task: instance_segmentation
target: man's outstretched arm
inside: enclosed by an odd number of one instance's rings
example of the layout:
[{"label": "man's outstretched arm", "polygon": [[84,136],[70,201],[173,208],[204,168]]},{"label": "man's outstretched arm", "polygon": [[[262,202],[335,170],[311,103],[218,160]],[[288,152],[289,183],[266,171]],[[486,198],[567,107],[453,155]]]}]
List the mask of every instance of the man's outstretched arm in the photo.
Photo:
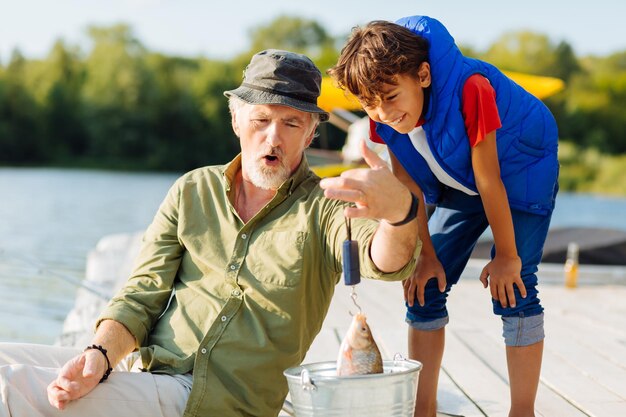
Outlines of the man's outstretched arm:
[{"label": "man's outstretched arm", "polygon": [[401,225],[393,225],[405,221],[412,208],[413,197],[409,189],[396,178],[382,159],[362,142],[361,149],[364,159],[370,168],[358,168],[345,171],[338,177],[324,178],[320,183],[326,197],[354,203],[354,207],[347,207],[344,212],[347,217],[356,218],[360,217],[378,219],[380,223],[372,239],[370,256],[378,269],[384,272],[394,272],[400,270],[412,259],[419,240],[418,235],[418,223],[415,217]]}]

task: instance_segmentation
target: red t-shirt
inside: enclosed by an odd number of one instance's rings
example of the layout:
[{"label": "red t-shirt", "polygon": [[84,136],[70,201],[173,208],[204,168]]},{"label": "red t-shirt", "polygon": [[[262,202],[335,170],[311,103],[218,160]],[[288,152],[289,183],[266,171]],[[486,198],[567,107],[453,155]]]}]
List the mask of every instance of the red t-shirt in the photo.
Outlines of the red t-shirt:
[{"label": "red t-shirt", "polygon": [[[474,74],[467,79],[464,86],[462,94],[462,112],[471,147],[475,146],[483,140],[487,134],[501,127],[501,123],[497,109],[495,91],[488,80],[483,76],[479,74]],[[385,144],[383,140],[375,131],[375,124],[370,118],[370,137],[373,142]],[[420,126],[424,123],[424,119],[420,119],[416,125]]]}]

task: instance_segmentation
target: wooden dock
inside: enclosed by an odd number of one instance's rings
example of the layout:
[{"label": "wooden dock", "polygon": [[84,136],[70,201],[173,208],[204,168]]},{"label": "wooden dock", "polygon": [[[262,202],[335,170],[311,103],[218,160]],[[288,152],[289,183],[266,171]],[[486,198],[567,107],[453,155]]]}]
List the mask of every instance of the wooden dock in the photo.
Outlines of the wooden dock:
[{"label": "wooden dock", "polygon": [[[540,297],[546,313],[545,324],[546,336],[541,380],[536,405],[536,415],[547,417],[611,417],[626,416],[626,286],[619,284],[585,284],[570,290],[552,276],[540,289]],[[461,281],[453,290],[449,298],[450,323],[447,327],[445,350],[440,378],[438,397],[440,415],[457,415],[469,417],[507,417],[509,405],[509,391],[504,344],[501,335],[501,320],[492,314],[489,293],[476,278],[480,270],[470,266]],[[397,353],[407,356],[407,326],[404,322],[404,307],[401,284],[363,280],[357,287],[358,301],[367,317],[384,359],[390,359]],[[350,289],[339,283],[324,326],[307,355],[304,363],[335,360],[342,339],[351,320],[349,311],[356,311],[350,296]]]},{"label": "wooden dock", "polygon": [[[626,267],[580,266],[579,288],[568,289],[563,286],[563,266],[555,264],[540,264],[540,297],[546,313],[545,323],[546,335],[542,373],[536,406],[536,415],[544,417],[626,417]],[[492,314],[489,291],[483,288],[477,278],[486,261],[472,259],[460,282],[453,290],[449,298],[450,323],[447,327],[445,350],[440,377],[438,399],[441,416],[452,415],[471,417],[507,417],[509,396],[504,344],[501,335],[501,320]],[[75,308],[68,314],[60,344],[82,346],[89,342],[93,321],[107,301],[97,295],[99,291],[113,292],[127,277],[138,247],[141,233],[106,236],[89,255],[84,286],[77,293]],[[404,322],[405,311],[401,284],[364,280],[356,288],[359,304],[366,315],[374,336],[385,359],[391,359],[397,352],[407,357],[407,326]],[[329,312],[322,329],[305,358],[304,363],[336,361],[340,343],[351,321],[350,311],[355,311],[349,288],[340,283],[337,287]]]}]

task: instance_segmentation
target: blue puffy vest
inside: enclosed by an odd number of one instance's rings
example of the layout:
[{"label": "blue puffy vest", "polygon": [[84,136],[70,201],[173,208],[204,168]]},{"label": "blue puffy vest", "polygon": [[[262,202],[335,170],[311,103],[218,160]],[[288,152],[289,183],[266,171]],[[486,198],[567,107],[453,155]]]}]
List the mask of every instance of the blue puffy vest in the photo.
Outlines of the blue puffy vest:
[{"label": "blue puffy vest", "polygon": [[[477,192],[471,161],[470,146],[461,110],[463,86],[468,77],[474,74],[481,74],[489,80],[496,93],[496,103],[502,125],[496,132],[497,146],[501,175],[512,208],[543,215],[550,213],[554,207],[554,198],[557,185],[558,171],[557,151],[558,141],[557,127],[553,116],[544,104],[507,77],[491,64],[474,59],[464,57],[445,27],[437,20],[424,16],[405,17],[396,22],[428,40],[431,77],[430,97],[423,127],[431,150],[439,165],[453,178],[466,187]],[[407,135],[399,133],[389,126],[377,123],[376,131],[389,147],[399,161],[423,191],[427,204],[437,204],[440,200],[443,186],[434,175],[421,155],[416,151]]]}]

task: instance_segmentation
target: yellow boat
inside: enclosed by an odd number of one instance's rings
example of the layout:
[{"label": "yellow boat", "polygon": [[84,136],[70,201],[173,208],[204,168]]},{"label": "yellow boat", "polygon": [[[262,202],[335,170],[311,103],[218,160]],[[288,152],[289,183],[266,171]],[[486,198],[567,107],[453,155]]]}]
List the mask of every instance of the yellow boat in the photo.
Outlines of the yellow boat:
[{"label": "yellow boat", "polygon": [[[524,73],[509,71],[503,71],[506,75],[530,93],[542,100],[555,94],[564,89],[564,83],[560,78],[534,75]],[[325,110],[330,112],[338,108],[351,111],[362,109],[358,101],[355,97],[350,94],[345,92],[337,87],[332,79],[328,77],[322,77],[321,95],[318,100],[318,105]]]},{"label": "yellow boat", "polygon": [[[352,121],[359,117],[353,114],[354,118],[345,118],[353,111],[362,111],[361,106],[354,96],[336,87],[332,79],[328,77],[322,77],[321,94],[318,100],[319,106],[330,113],[330,123],[347,132]],[[542,100],[563,90],[565,86],[563,80],[553,77],[541,76],[509,71],[503,71],[506,75],[530,93]],[[335,176],[347,169],[352,168],[356,165],[343,163],[339,152],[315,149],[307,149],[307,156],[310,161],[312,170],[321,177]]]}]

